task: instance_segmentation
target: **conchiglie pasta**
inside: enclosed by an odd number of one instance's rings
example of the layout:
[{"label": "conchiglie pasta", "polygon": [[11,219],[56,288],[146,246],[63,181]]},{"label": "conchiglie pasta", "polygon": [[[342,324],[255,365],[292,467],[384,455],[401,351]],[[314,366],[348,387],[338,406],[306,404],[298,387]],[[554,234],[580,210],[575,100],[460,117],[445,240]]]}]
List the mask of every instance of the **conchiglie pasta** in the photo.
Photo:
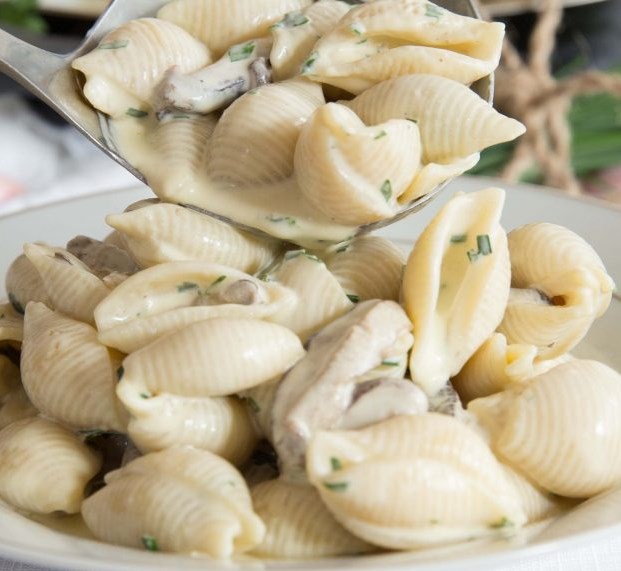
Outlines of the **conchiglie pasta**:
[{"label": "conchiglie pasta", "polygon": [[[430,414],[410,416],[398,416],[357,431],[317,432],[309,444],[306,464],[309,478],[332,513],[349,531],[371,543],[389,548],[409,549],[496,533],[505,522],[517,527],[527,521],[516,490],[487,446],[474,431],[448,415]],[[413,438],[402,438],[407,433]],[[389,493],[396,488],[399,493]]]},{"label": "conchiglie pasta", "polygon": [[390,240],[377,236],[367,235],[354,238],[350,243],[336,247],[325,259],[326,267],[334,275],[348,295],[356,296],[357,300],[378,299],[386,299],[398,301],[402,274],[406,259],[404,253]]},{"label": "conchiglie pasta", "polygon": [[226,396],[268,381],[284,372],[304,355],[304,350],[297,336],[288,329],[279,325],[249,318],[214,318],[188,325],[181,330],[170,333],[126,357],[123,362],[121,380],[117,386],[117,393],[122,401],[129,401],[136,395],[152,396],[163,392],[192,397]]},{"label": "conchiglie pasta", "polygon": [[[595,361],[572,359],[534,378],[527,384],[493,396],[472,401],[467,409],[480,419],[490,434],[493,448],[498,455],[512,465],[516,466],[541,487],[558,495],[579,498],[590,497],[621,483],[621,416],[619,412],[621,397],[621,375],[603,364]],[[495,399],[488,405],[488,399]]]},{"label": "conchiglie pasta", "polygon": [[71,318],[88,323],[94,323],[93,312],[98,303],[109,294],[110,290],[102,280],[91,272],[89,268],[77,258],[64,249],[54,248],[36,244],[25,244],[24,252],[40,274],[44,287],[54,309]]},{"label": "conchiglie pasta", "polygon": [[132,110],[141,111],[149,109],[149,101],[155,87],[169,68],[176,65],[181,72],[190,72],[211,63],[211,56],[207,47],[194,38],[183,29],[169,22],[152,18],[143,18],[128,22],[104,36],[97,49],[73,60],[72,67],[86,75],[86,82],[83,88],[84,95],[94,107],[107,114],[116,117],[124,115]]},{"label": "conchiglie pasta", "polygon": [[6,272],[5,283],[5,287],[10,301],[15,311],[23,314],[26,306],[31,301],[35,301],[42,302],[51,307],[51,301],[46,291],[41,277],[36,268],[26,255],[21,254],[13,261]]},{"label": "conchiglie pasta", "polygon": [[304,72],[315,80],[331,84],[357,94],[383,80],[415,73],[428,73],[449,78],[464,84],[469,84],[491,73],[498,65],[504,32],[504,25],[497,22],[487,22],[452,13],[425,0],[379,0],[357,6],[341,19],[336,27],[317,42]]},{"label": "conchiglie pasta", "polygon": [[116,371],[121,361],[121,356],[110,351],[97,340],[97,332],[89,325],[72,319],[50,310],[40,302],[27,305],[21,361],[21,370],[24,387],[33,404],[45,415],[75,428],[113,430],[125,433],[126,423],[126,413],[115,395]]},{"label": "conchiglie pasta", "polygon": [[297,183],[304,197],[313,207],[340,224],[361,225],[386,218],[395,212],[398,198],[412,182],[420,163],[421,151],[419,129],[412,121],[392,120],[370,127],[365,126],[355,113],[346,107],[336,103],[328,103],[317,110],[303,127],[295,148],[294,165]]},{"label": "conchiglie pasta", "polygon": [[252,549],[264,538],[265,526],[252,510],[249,493],[242,476],[228,462],[209,452],[188,447],[177,447],[149,454],[131,462],[121,469],[106,475],[106,486],[83,502],[82,512],[85,522],[98,539],[113,543],[156,550],[186,553],[199,552],[222,558]]},{"label": "conchiglie pasta", "polygon": [[129,354],[170,332],[178,330],[189,324],[215,317],[240,317],[262,319],[274,321],[290,314],[297,301],[295,294],[287,288],[275,283],[266,283],[242,272],[221,265],[190,261],[162,263],[135,274],[118,287],[95,309],[95,318],[101,342]]},{"label": "conchiglie pasta", "polygon": [[209,46],[217,57],[221,56],[230,45],[267,34],[270,25],[278,21],[285,13],[303,8],[309,5],[312,0],[231,0],[224,2],[217,0],[174,0],[169,2],[158,11],[157,17],[177,24]]},{"label": "conchiglie pasta", "polygon": [[302,250],[287,252],[282,263],[270,278],[292,290],[297,294],[297,303],[292,312],[281,319],[279,322],[292,330],[304,341],[323,327],[353,308],[353,303],[346,295],[336,278],[330,272],[321,259]]},{"label": "conchiglie pasta", "polygon": [[251,552],[255,555],[266,557],[288,558],[321,557],[358,554],[375,550],[372,546],[351,534],[338,523],[322,502],[315,488],[306,484],[297,484],[288,482],[282,479],[275,479],[261,483],[250,489],[255,511],[263,521],[266,527],[265,540]]},{"label": "conchiglie pasta", "polygon": [[279,248],[275,241],[262,240],[234,228],[216,219],[174,204],[157,203],[120,214],[107,215],[106,222],[122,234],[124,242],[134,258],[144,267],[148,267],[165,262],[187,260],[197,260],[225,265],[250,273],[255,273],[267,265],[275,258]]},{"label": "conchiglie pasta", "polygon": [[493,332],[501,320],[509,293],[510,279],[510,266],[506,235],[499,222],[505,192],[494,187],[473,193],[456,195],[445,205],[419,237],[409,257],[405,270],[402,290],[405,308],[413,323],[415,342],[410,358],[410,371],[413,380],[431,396],[440,389],[450,377],[456,375],[469,358]]},{"label": "conchiglie pasta", "polygon": [[87,483],[99,470],[101,461],[95,453],[67,428],[43,418],[28,418],[11,424],[0,431],[0,495],[6,502],[19,509],[38,514],[48,514],[54,512],[79,513]]},{"label": "conchiglie pasta", "polygon": [[415,74],[384,81],[367,90],[347,104],[368,125],[376,125],[391,119],[408,119],[416,121],[420,130],[423,163],[445,163],[458,157],[467,157],[495,144],[514,139],[525,131],[524,125],[515,120],[500,114],[467,87],[457,82],[443,77],[425,74]]},{"label": "conchiglie pasta", "polygon": [[[215,181],[235,188],[277,182],[290,177],[293,171],[295,146],[303,124],[324,101],[320,86],[303,79],[294,79],[279,83],[266,85],[243,95],[227,108],[220,119],[214,132],[205,169],[210,177]],[[244,168],[238,168],[242,159]]]},{"label": "conchiglie pasta", "polygon": [[146,453],[178,445],[187,445],[207,450],[222,457],[236,465],[240,465],[247,460],[257,443],[258,439],[246,408],[239,400],[233,397],[200,398],[179,396],[172,394],[163,393],[149,398],[136,394],[128,395],[124,403],[131,415],[128,427],[128,434],[141,452]]},{"label": "conchiglie pasta", "polygon": [[503,390],[516,383],[525,383],[530,379],[571,358],[569,355],[550,360],[537,360],[537,349],[534,345],[518,344],[508,344],[505,336],[500,333],[495,333],[486,340],[451,380],[453,385],[465,403],[476,398],[484,397]]},{"label": "conchiglie pasta", "polygon": [[509,233],[509,240],[512,274],[512,291],[504,317],[499,329],[511,343],[528,343],[536,346],[539,358],[548,359],[556,357],[570,350],[586,335],[593,321],[605,312],[610,303],[614,286],[612,278],[608,275],[600,258],[588,243],[569,229],[549,223],[523,225]]},{"label": "conchiglie pasta", "polygon": [[270,61],[276,81],[289,78],[300,73],[302,65],[309,55],[318,38],[322,36],[333,28],[342,17],[350,10],[351,6],[339,0],[318,0],[303,10],[288,13],[283,19],[269,28],[273,38],[273,44],[270,56]]}]

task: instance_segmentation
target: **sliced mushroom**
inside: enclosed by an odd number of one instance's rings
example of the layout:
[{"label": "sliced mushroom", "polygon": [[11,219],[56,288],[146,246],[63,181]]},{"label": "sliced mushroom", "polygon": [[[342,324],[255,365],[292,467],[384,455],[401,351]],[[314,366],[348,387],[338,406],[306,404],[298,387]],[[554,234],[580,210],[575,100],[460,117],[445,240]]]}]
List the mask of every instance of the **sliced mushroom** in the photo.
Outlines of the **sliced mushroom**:
[{"label": "sliced mushroom", "polygon": [[131,275],[139,270],[139,267],[126,251],[112,244],[104,242],[82,235],[78,235],[67,243],[66,249],[89,267],[92,273],[103,279],[111,274],[115,273],[127,275]]},{"label": "sliced mushroom", "polygon": [[335,428],[351,405],[356,389],[356,379],[377,366],[390,355],[394,355],[396,346],[403,347],[405,338],[412,344],[411,324],[403,309],[396,302],[383,300],[371,300],[359,304],[355,309],[327,326],[310,341],[307,355],[295,365],[283,379],[277,390],[272,411],[272,438],[285,476],[294,479],[303,473],[304,459],[307,442],[316,430]]},{"label": "sliced mushroom", "polygon": [[156,91],[157,105],[160,110],[173,108],[196,113],[207,113],[226,106],[244,93],[256,87],[271,82],[271,71],[267,61],[272,45],[271,39],[262,38],[252,40],[232,46],[220,60],[191,74],[182,74],[176,66],[168,71]]},{"label": "sliced mushroom", "polygon": [[410,414],[424,414],[428,409],[428,400],[426,394],[410,380],[389,378],[381,378],[357,384],[354,390],[351,406],[345,413],[336,427],[341,430],[352,430],[362,428],[397,415]]}]

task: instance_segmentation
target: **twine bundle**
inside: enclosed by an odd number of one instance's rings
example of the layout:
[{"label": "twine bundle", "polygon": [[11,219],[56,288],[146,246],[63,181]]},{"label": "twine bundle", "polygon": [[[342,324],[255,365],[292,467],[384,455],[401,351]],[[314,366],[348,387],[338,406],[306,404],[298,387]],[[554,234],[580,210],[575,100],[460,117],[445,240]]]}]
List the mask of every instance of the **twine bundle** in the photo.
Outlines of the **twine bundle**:
[{"label": "twine bundle", "polygon": [[505,113],[523,122],[528,130],[517,143],[513,155],[502,171],[501,178],[515,182],[525,170],[535,164],[541,169],[544,184],[562,189],[571,194],[580,194],[581,188],[571,165],[571,132],[567,119],[572,100],[576,95],[602,91],[621,96],[621,75],[587,70],[561,80],[555,79],[551,72],[551,57],[555,44],[555,37],[562,18],[563,11],[561,0],[543,0],[544,4],[530,38],[527,57],[523,59],[513,45],[506,38],[503,48],[501,63],[496,73],[495,105]]}]

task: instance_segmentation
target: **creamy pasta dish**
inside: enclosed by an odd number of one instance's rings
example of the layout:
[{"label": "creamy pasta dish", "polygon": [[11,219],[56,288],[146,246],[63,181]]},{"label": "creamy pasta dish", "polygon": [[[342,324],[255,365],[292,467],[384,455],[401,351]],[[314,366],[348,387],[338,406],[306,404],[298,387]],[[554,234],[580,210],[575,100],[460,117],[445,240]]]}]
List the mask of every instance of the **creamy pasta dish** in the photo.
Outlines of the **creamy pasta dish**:
[{"label": "creamy pasta dish", "polygon": [[[610,305],[614,284],[597,253],[584,239],[562,226],[538,221],[506,232],[499,222],[506,194],[497,187],[452,197],[406,251],[373,234],[354,236],[359,226],[391,217],[405,204],[471,167],[484,147],[519,136],[524,127],[497,112],[468,87],[498,65],[503,25],[469,19],[422,0],[377,0],[354,6],[337,0],[171,0],[154,17],[131,21],[104,37],[98,49],[75,60],[87,100],[108,117],[120,151],[145,174],[156,196],[105,218],[112,231],[103,241],[79,235],[63,246],[27,243],[5,275],[9,300],[0,306],[0,498],[28,516],[80,514],[95,539],[148,550],[208,555],[212,557],[311,558],[416,549],[514,533],[528,524],[552,518],[568,507],[621,484],[621,375],[600,362],[575,358],[571,352]],[[251,233],[187,206],[208,210],[264,233]]]}]

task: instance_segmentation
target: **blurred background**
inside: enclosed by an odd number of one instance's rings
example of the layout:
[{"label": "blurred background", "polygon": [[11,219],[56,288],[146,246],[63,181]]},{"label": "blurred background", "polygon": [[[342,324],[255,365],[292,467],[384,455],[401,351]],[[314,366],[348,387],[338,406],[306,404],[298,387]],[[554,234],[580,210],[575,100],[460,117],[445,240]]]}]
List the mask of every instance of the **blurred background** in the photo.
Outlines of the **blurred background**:
[{"label": "blurred background", "polygon": [[[544,125],[529,130],[540,138],[525,139],[516,153],[515,142],[486,150],[472,173],[555,186],[574,194],[582,193],[621,204],[621,0],[481,0],[481,11],[486,17],[504,22],[510,44],[497,77],[497,107],[529,125]],[[93,147],[45,106],[7,77],[0,75],[0,214],[64,197],[130,186],[136,183],[133,177]],[[32,43],[58,53],[68,52],[79,43],[108,0],[0,0],[0,27]],[[547,122],[554,126],[554,114],[566,117],[567,132],[547,132]],[[618,81],[613,87],[590,77],[594,69]],[[542,58],[550,65],[542,72]]]}]

